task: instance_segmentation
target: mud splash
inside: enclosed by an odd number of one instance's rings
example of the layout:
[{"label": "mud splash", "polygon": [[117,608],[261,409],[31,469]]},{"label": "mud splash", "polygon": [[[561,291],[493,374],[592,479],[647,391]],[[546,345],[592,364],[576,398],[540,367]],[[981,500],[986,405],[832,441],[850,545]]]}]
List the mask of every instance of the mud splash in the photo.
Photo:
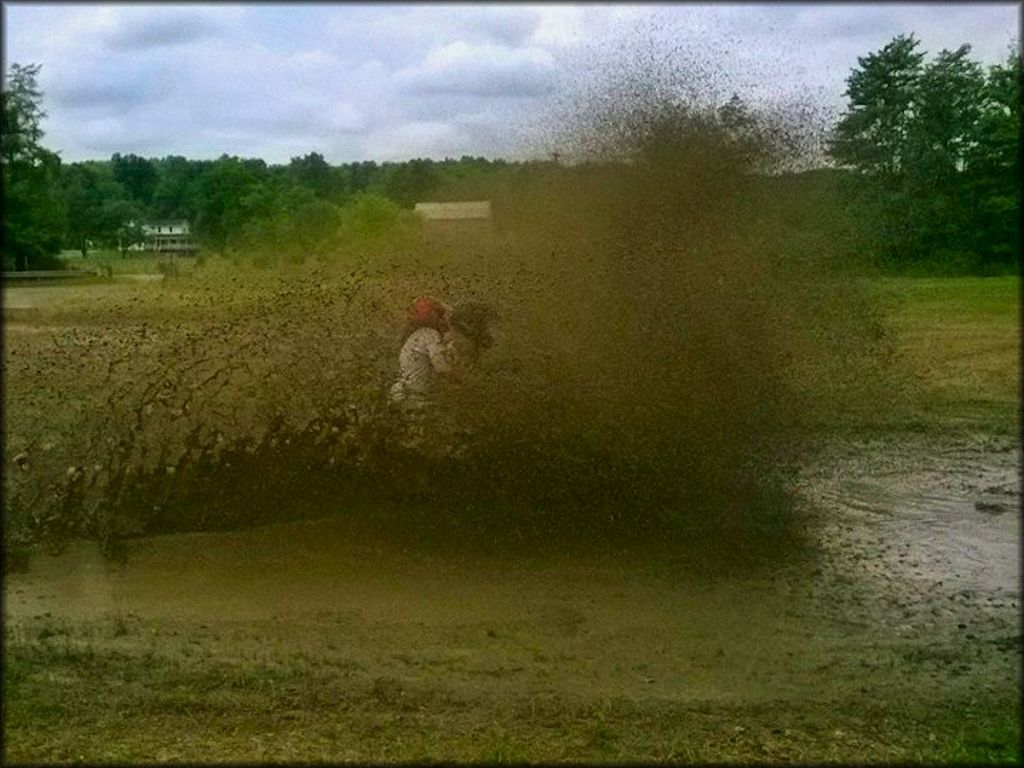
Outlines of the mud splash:
[{"label": "mud splash", "polygon": [[[807,120],[714,95],[715,71],[642,48],[584,93],[572,116],[558,122],[571,163],[527,163],[510,176],[497,175],[478,192],[493,202],[500,243],[438,254],[426,239],[380,259],[366,254],[267,270],[215,258],[188,279],[163,285],[105,286],[98,302],[70,292],[37,319],[50,330],[63,317],[67,332],[8,334],[8,461],[20,469],[5,475],[8,541],[19,548],[89,536],[108,543],[134,535],[290,521],[316,485],[318,507],[340,507],[361,491],[373,501],[403,493],[414,471],[429,478],[405,495],[415,506],[473,510],[450,534],[471,530],[486,509],[492,529],[549,539],[571,534],[598,544],[629,534],[646,536],[653,546],[697,532],[733,550],[740,540],[791,539],[800,525],[784,490],[822,427],[858,417],[894,395],[885,319],[872,291],[851,277],[856,262],[837,225],[809,233],[790,225],[793,214],[830,223],[839,208],[835,179],[779,174],[806,154],[799,135]],[[411,298],[422,293],[484,302],[500,315],[494,348],[441,399],[435,433],[447,459],[433,463],[399,450],[401,419],[389,417],[385,393],[395,377],[396,335]]]}]

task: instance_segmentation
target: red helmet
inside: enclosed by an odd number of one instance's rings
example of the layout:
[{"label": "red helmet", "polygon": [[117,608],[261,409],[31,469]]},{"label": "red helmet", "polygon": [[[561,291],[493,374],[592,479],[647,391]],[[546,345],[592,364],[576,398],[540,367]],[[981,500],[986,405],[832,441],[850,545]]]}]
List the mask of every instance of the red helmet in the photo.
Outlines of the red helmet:
[{"label": "red helmet", "polygon": [[421,324],[437,324],[443,321],[447,313],[445,305],[435,298],[428,296],[424,296],[417,299],[410,308],[409,313],[409,320],[414,323]]}]

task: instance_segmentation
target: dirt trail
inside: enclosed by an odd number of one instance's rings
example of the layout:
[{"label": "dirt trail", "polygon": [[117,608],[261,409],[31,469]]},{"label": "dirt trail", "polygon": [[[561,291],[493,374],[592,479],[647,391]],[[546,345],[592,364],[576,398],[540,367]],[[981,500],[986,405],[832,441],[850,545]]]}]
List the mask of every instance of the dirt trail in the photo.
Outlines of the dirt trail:
[{"label": "dirt trail", "polygon": [[[970,684],[983,687],[1014,679],[1018,642],[1019,496],[1015,477],[1020,448],[1009,445],[938,446],[906,442],[882,460],[875,445],[848,446],[810,473],[807,495],[829,508],[830,524],[820,531],[826,558],[812,570],[782,569],[772,577],[704,579],[650,562],[484,559],[438,557],[359,537],[344,519],[322,520],[230,533],[159,536],[135,543],[126,566],[105,564],[94,546],[80,542],[58,557],[39,557],[29,573],[8,578],[5,611],[10,627],[45,616],[87,622],[116,616],[142,619],[170,629],[209,628],[205,642],[229,655],[247,647],[306,649],[313,654],[340,643],[355,657],[384,673],[416,677],[446,671],[452,683],[621,695],[744,701],[795,699],[811,694],[833,697],[906,685],[915,669],[898,674],[878,655],[880,649],[895,659],[941,643],[945,656],[971,664]],[[915,680],[918,695],[950,685],[953,679],[940,673]]]}]

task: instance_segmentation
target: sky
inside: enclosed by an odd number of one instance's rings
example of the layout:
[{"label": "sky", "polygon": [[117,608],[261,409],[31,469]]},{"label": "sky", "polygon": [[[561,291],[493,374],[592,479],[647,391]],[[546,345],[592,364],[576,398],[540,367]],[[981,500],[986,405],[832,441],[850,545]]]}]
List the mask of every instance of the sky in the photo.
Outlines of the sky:
[{"label": "sky", "polygon": [[895,34],[914,33],[928,54],[970,43],[973,57],[987,64],[1003,61],[1019,35],[1019,4],[662,4],[240,4],[65,4],[4,2],[4,65],[38,63],[46,113],[44,144],[66,160],[107,159],[115,152],[161,157],[172,154],[201,160],[227,154],[281,163],[316,150],[330,162],[476,156],[516,158],[539,154],[541,127],[603,70],[629,67],[639,50],[713,62],[714,79],[751,101],[811,100],[836,113],[843,108],[845,81],[858,58],[883,47]]}]

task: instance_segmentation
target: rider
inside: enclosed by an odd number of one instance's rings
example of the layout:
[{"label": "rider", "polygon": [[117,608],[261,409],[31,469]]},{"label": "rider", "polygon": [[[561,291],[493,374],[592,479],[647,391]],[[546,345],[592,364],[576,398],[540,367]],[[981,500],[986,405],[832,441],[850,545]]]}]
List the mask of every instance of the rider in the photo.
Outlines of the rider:
[{"label": "rider", "polygon": [[448,308],[440,301],[427,295],[417,299],[410,308],[399,358],[400,376],[390,389],[391,400],[405,407],[418,408],[424,404],[439,377],[447,374],[452,370],[448,347],[443,336],[449,331]]}]

